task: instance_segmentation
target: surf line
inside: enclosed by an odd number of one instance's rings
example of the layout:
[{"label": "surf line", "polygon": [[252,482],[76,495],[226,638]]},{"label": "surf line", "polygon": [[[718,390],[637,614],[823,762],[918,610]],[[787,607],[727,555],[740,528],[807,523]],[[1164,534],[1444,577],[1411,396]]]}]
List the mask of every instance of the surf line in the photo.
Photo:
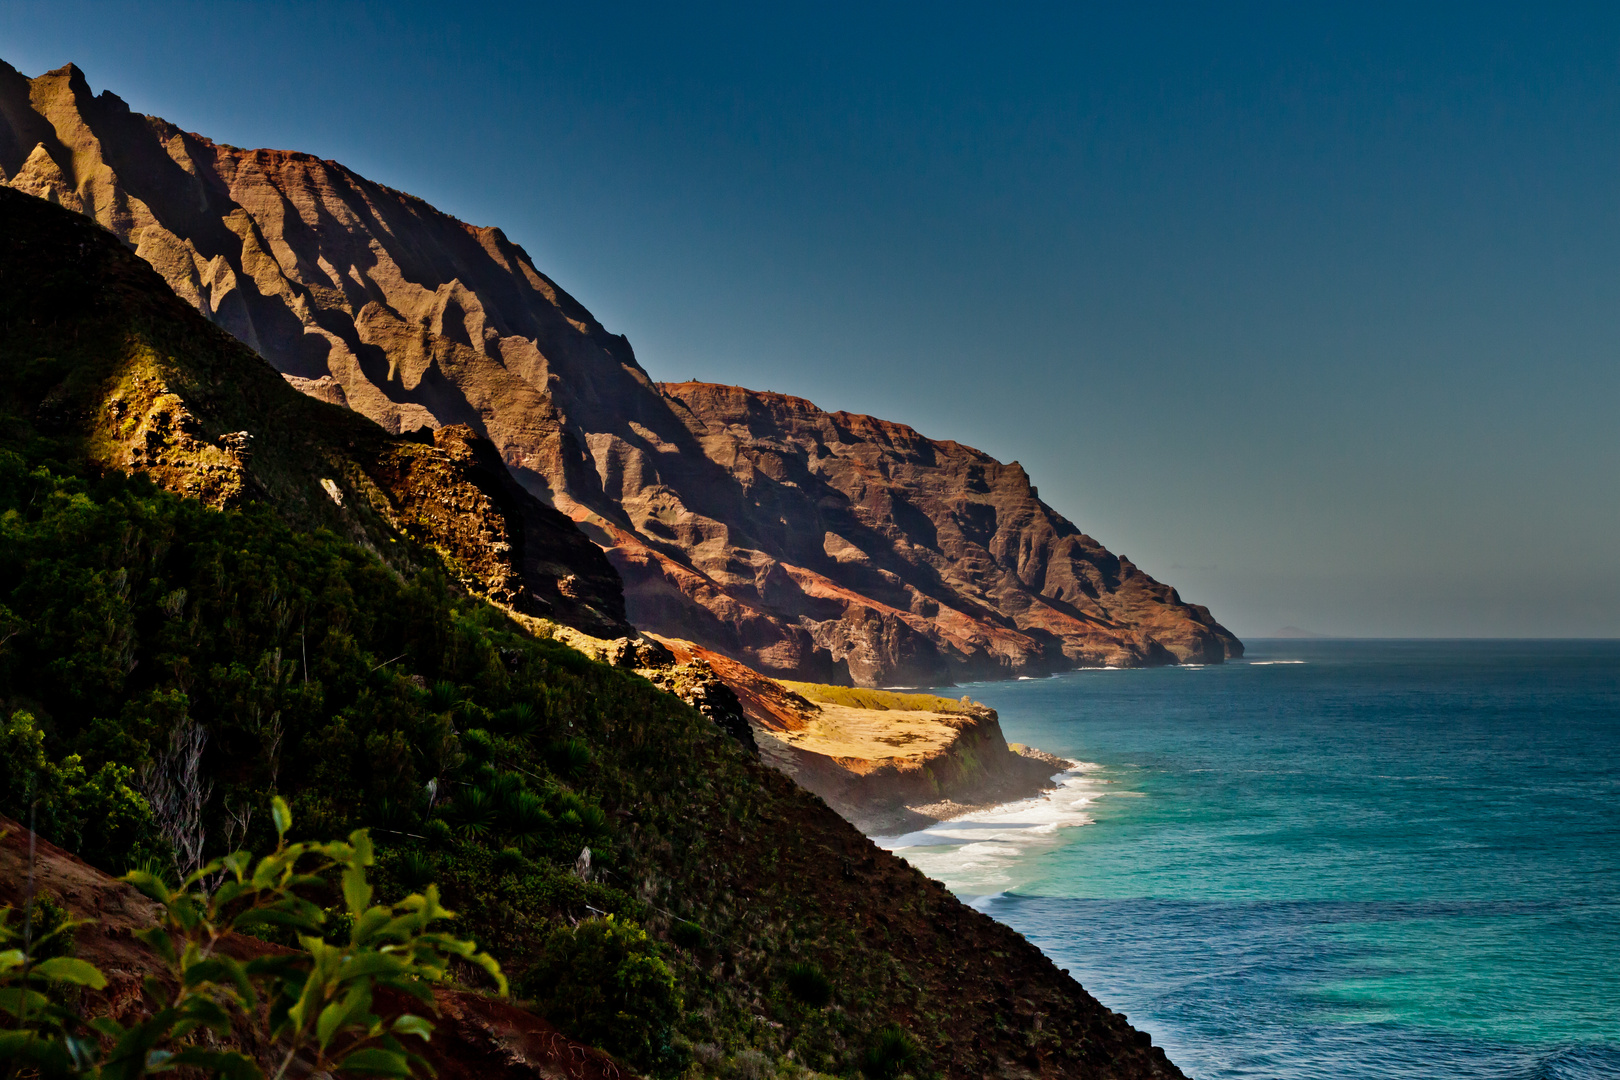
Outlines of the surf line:
[{"label": "surf line", "polygon": [[1058,787],[1031,797],[971,809],[923,829],[899,835],[871,837],[874,843],[907,859],[954,890],[976,893],[998,891],[1011,883],[1013,869],[1028,856],[1056,845],[1065,830],[1095,823],[1087,808],[1109,791],[1110,782],[1098,776],[1102,765],[1071,760],[1067,769],[1052,776]]}]

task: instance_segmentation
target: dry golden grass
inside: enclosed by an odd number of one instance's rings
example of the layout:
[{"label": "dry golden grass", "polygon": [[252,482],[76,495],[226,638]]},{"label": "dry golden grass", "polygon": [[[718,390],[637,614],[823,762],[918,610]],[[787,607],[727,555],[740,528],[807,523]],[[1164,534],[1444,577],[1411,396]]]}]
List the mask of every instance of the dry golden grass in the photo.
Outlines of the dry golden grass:
[{"label": "dry golden grass", "polygon": [[951,713],[966,712],[968,707],[965,702],[934,695],[906,693],[892,691],[779,680],[789,690],[819,704],[835,705],[864,710]]}]

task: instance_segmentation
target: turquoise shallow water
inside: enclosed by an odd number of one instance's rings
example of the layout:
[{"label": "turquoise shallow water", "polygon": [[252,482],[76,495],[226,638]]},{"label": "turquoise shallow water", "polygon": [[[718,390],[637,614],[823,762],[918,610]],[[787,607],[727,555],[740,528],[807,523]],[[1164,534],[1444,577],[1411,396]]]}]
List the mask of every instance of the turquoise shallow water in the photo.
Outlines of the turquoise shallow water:
[{"label": "turquoise shallow water", "polygon": [[1259,641],[1244,662],[1194,669],[1077,672],[1048,680],[976,685],[957,690],[998,708],[1007,737],[1086,762],[1055,795],[884,843],[1035,942],[1104,1002],[1150,1032],[1189,1075],[1197,1078],[1620,1077],[1620,642],[1407,642]]}]

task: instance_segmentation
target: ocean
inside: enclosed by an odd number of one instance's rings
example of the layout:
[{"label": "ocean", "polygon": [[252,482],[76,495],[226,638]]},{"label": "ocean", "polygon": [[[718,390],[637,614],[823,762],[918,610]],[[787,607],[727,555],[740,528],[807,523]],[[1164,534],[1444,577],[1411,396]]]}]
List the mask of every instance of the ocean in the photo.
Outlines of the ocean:
[{"label": "ocean", "polygon": [[1082,762],[1052,794],[881,842],[1036,944],[1105,1004],[1129,1016],[1192,1078],[1290,1080],[1400,1078],[1620,1078],[1620,641],[1270,641],[1251,642],[1246,660],[1210,667],[1079,671],[1048,679],[950,688],[998,709],[1005,736]]}]

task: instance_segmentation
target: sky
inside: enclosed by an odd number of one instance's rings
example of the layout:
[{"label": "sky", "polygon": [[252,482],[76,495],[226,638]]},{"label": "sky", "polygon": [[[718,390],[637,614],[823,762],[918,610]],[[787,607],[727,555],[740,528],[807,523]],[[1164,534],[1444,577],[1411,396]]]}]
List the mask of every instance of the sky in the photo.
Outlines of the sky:
[{"label": "sky", "polygon": [[1620,4],[758,5],[191,3],[7,0],[0,8],[0,57],[31,76],[71,61],[133,106],[224,142],[316,152],[479,225],[498,225],[612,331],[625,333],[655,379],[697,378],[803,395],[825,408],[871,413],[1023,463],[1052,507],[1249,638],[1290,626],[1342,636],[1620,636]]}]

